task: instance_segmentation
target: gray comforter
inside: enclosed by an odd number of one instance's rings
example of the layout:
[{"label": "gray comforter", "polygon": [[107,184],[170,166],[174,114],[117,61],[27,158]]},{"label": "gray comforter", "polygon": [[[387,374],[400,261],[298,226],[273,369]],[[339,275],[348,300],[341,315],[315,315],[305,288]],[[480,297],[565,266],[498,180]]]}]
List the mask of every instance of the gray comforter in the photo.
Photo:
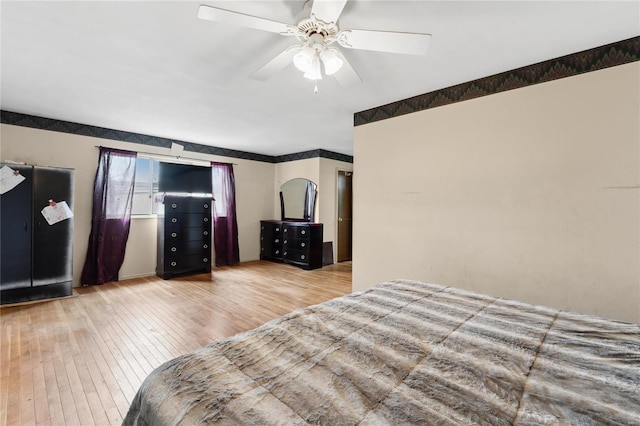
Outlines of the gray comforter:
[{"label": "gray comforter", "polygon": [[399,280],[293,312],[253,330],[218,342],[163,364],[148,376],[133,400],[124,425],[217,424],[318,424],[335,425],[368,424],[484,424],[499,425],[522,424],[609,424],[640,425],[640,326],[546,308],[426,283]]}]

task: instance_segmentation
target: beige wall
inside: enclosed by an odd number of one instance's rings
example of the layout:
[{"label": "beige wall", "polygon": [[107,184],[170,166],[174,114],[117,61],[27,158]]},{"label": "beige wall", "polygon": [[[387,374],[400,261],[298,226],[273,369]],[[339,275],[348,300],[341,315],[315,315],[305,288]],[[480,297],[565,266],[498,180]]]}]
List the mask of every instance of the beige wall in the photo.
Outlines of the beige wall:
[{"label": "beige wall", "polygon": [[[73,257],[74,285],[78,285],[86,254],[91,218],[93,184],[97,167],[98,151],[94,146],[101,145],[116,148],[165,154],[169,154],[169,149],[41,130],[2,124],[0,128],[0,160],[22,162],[32,164],[71,168],[75,169],[74,220],[74,253]],[[206,160],[236,163],[234,170],[236,181],[236,196],[240,254],[241,261],[259,259],[259,220],[274,216],[274,164],[188,152],[185,156]],[[151,275],[155,273],[156,257],[156,218],[141,218],[132,220],[129,240],[125,260],[120,273],[120,279],[138,276]]]},{"label": "beige wall", "polygon": [[640,323],[640,62],[629,64],[355,127],[354,232],[353,288],[358,291],[392,278],[419,279],[550,306]]},{"label": "beige wall", "polygon": [[[132,278],[137,277],[154,275],[157,261],[156,257],[157,231],[157,220],[156,216],[149,216],[133,216],[132,218],[129,236],[127,243],[125,259],[119,273],[120,279]],[[82,261],[85,261],[83,256]]]}]

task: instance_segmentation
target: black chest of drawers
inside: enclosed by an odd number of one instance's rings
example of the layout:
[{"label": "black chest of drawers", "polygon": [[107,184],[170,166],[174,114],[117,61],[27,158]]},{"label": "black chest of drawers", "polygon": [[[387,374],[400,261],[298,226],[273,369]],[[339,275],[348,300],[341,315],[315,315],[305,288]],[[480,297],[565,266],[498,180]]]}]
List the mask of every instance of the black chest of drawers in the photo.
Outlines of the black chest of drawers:
[{"label": "black chest of drawers", "polygon": [[270,220],[261,221],[260,246],[261,251],[260,258],[264,260],[280,261],[296,265],[308,270],[323,267],[322,257],[323,231],[323,225],[319,223],[293,222]]},{"label": "black chest of drawers", "polygon": [[212,202],[211,198],[193,197],[164,196],[164,211],[158,215],[158,234],[156,275],[165,279],[180,274],[202,272],[211,272],[211,229],[212,217],[211,212]]}]

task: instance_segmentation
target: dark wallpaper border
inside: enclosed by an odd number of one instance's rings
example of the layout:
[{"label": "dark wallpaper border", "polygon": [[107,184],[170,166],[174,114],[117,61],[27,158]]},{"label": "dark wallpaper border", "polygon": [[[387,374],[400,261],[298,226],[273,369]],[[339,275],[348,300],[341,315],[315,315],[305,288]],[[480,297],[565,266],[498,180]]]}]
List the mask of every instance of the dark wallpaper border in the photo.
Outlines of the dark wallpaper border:
[{"label": "dark wallpaper border", "polygon": [[432,108],[451,104],[515,89],[585,73],[633,62],[640,60],[640,36],[632,38],[542,62],[464,83],[409,98],[355,113],[354,118],[354,126],[362,125]]},{"label": "dark wallpaper border", "polygon": [[170,148],[173,142],[184,146],[185,151],[194,152],[269,163],[279,163],[319,157],[353,163],[353,156],[342,154],[320,149],[278,156],[272,156],[247,152],[224,148],[141,134],[60,120],[1,110],[0,115],[0,122],[6,124],[72,134],[134,143],[142,145]]}]

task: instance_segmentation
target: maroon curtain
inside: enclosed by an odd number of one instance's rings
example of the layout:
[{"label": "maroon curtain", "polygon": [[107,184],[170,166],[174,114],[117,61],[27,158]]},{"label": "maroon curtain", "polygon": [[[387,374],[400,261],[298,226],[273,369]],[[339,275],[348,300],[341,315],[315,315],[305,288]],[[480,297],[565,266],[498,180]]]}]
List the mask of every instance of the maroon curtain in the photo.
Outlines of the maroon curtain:
[{"label": "maroon curtain", "polygon": [[239,262],[238,230],[236,216],[235,186],[235,182],[232,164],[211,162],[212,170],[214,205],[214,239],[215,261],[216,266],[232,265]]},{"label": "maroon curtain", "polygon": [[101,284],[112,281],[117,281],[119,271],[124,259],[126,245],[129,233],[135,175],[136,153],[106,148],[101,147],[98,167],[94,185],[92,224],[87,254],[81,277],[81,284],[86,285]]}]

